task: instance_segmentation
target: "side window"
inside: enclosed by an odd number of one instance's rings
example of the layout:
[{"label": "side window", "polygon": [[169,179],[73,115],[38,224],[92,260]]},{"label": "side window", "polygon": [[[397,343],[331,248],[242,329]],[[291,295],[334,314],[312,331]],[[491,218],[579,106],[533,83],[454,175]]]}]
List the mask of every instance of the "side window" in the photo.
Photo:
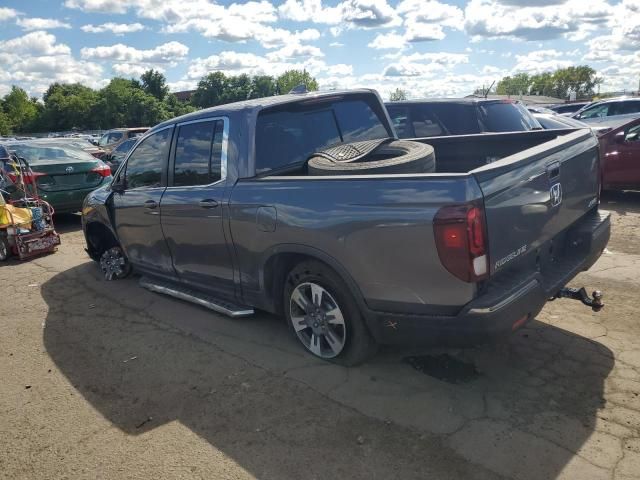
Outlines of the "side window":
[{"label": "side window", "polygon": [[388,112],[395,130],[399,138],[411,138],[415,137],[412,127],[409,121],[409,108],[405,106],[395,106],[388,106],[387,109]]},{"label": "side window", "polygon": [[176,145],[173,186],[183,186],[206,185],[219,181],[222,176],[221,160],[222,150],[223,129],[224,123],[220,121],[207,121],[189,124],[179,127]]},{"label": "side window", "polygon": [[607,103],[606,104],[596,105],[585,110],[579,115],[579,119],[586,119],[604,117],[609,115],[609,109],[611,104]]},{"label": "side window", "polygon": [[114,132],[110,134],[108,139],[107,144],[110,144],[118,142],[123,137],[123,133],[121,132]]},{"label": "side window", "polygon": [[625,133],[625,141],[628,142],[640,142],[640,125],[635,125],[627,130]]},{"label": "side window", "polygon": [[640,112],[640,101],[627,101],[625,102],[621,102],[621,105],[619,114],[631,114]]},{"label": "side window", "polygon": [[447,133],[443,125],[437,121],[436,116],[429,105],[420,105],[412,109],[412,123],[416,138],[417,137],[429,137],[446,135]]},{"label": "side window", "polygon": [[127,162],[126,169],[127,189],[145,187],[157,187],[161,186],[162,171],[167,160],[172,128],[167,128],[151,135],[142,141],[131,154]]}]

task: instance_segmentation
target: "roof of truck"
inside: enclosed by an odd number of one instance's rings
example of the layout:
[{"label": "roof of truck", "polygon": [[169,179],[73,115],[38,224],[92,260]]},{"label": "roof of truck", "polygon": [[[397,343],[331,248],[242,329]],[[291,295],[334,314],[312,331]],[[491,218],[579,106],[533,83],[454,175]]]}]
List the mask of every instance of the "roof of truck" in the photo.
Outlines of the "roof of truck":
[{"label": "roof of truck", "polygon": [[266,108],[279,105],[317,98],[337,96],[349,94],[356,94],[371,93],[376,91],[371,89],[356,89],[352,90],[341,90],[280,95],[259,98],[219,105],[183,115],[166,121],[153,128],[155,129],[164,126],[176,123],[210,117],[214,114],[224,115],[227,112],[247,110],[257,111]]},{"label": "roof of truck", "polygon": [[511,100],[505,99],[498,99],[474,97],[466,97],[462,98],[435,98],[417,99],[394,101],[385,101],[385,105],[421,104],[426,103],[472,104],[483,103],[516,103],[516,99]]}]

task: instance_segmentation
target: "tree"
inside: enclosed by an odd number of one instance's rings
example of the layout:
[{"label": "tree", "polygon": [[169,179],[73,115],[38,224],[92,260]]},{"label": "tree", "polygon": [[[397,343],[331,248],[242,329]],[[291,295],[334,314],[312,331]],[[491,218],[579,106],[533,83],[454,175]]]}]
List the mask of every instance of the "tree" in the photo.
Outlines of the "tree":
[{"label": "tree", "polygon": [[222,103],[230,103],[245,100],[249,98],[251,91],[251,78],[245,74],[227,77],[225,87],[222,96]]},{"label": "tree", "polygon": [[12,130],[19,132],[25,132],[30,130],[39,113],[39,108],[36,102],[28,96],[27,92],[23,89],[14,85],[9,93],[2,99],[2,109],[8,118]]},{"label": "tree", "polygon": [[276,89],[278,94],[287,94],[294,88],[300,85],[305,85],[308,91],[313,91],[318,90],[318,84],[315,78],[314,78],[305,70],[302,71],[298,70],[288,70],[276,78]]},{"label": "tree", "polygon": [[0,135],[6,136],[10,134],[11,132],[11,124],[10,124],[8,116],[0,109]]},{"label": "tree", "polygon": [[227,80],[226,76],[221,72],[214,72],[207,75],[201,79],[191,99],[191,104],[197,107],[204,108],[222,104],[224,96],[224,92],[226,88]]},{"label": "tree", "polygon": [[253,77],[251,84],[251,90],[249,98],[259,98],[276,95],[276,88],[275,79],[271,76],[265,75]]},{"label": "tree", "polygon": [[407,100],[407,93],[404,89],[396,88],[396,90],[390,93],[389,100],[392,101],[396,101]]},{"label": "tree", "polygon": [[508,76],[499,81],[496,87],[497,94],[504,95],[518,95],[522,94],[525,95],[529,93],[529,89],[532,83],[531,78],[527,73],[519,73],[512,77]]},{"label": "tree", "polygon": [[94,106],[98,100],[98,93],[94,90],[80,84],[67,84],[53,83],[47,90],[43,96],[44,104],[43,112],[38,121],[38,130],[61,131],[77,128],[95,128],[97,121],[93,114]]},{"label": "tree", "polygon": [[165,99],[169,92],[169,88],[166,84],[166,77],[159,71],[151,69],[143,73],[140,78],[142,85],[142,89],[147,93],[153,96],[157,99],[161,101]]}]

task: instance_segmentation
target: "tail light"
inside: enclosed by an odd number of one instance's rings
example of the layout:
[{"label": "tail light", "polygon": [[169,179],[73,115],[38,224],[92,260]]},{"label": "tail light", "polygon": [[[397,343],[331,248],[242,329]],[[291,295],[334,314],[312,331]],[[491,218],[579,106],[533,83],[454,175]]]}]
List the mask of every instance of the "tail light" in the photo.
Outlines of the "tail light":
[{"label": "tail light", "polygon": [[487,240],[483,208],[475,204],[464,204],[466,205],[447,206],[440,209],[434,217],[434,231],[437,250],[441,262],[446,269],[455,276],[466,282],[476,282],[488,277],[488,265]]},{"label": "tail light", "polygon": [[[38,178],[43,176],[47,176],[47,173],[33,172],[25,172],[22,178],[25,184],[35,184]],[[21,178],[21,174],[9,173],[7,175],[13,183],[19,183]]]},{"label": "tail light", "polygon": [[91,172],[97,173],[101,176],[103,177],[107,177],[111,175],[111,170],[109,166],[105,164],[102,164],[92,169]]}]

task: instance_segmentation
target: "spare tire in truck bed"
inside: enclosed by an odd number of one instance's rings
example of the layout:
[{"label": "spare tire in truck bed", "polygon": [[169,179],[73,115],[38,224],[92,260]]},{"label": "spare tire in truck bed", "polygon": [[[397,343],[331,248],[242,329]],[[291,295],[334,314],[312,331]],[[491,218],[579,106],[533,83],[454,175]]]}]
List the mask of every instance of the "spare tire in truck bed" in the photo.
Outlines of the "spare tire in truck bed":
[{"label": "spare tire in truck bed", "polygon": [[336,175],[394,174],[409,173],[435,173],[435,154],[432,146],[418,142],[403,140],[383,139],[363,142],[346,143],[312,154],[308,162],[308,173],[315,176]]}]

